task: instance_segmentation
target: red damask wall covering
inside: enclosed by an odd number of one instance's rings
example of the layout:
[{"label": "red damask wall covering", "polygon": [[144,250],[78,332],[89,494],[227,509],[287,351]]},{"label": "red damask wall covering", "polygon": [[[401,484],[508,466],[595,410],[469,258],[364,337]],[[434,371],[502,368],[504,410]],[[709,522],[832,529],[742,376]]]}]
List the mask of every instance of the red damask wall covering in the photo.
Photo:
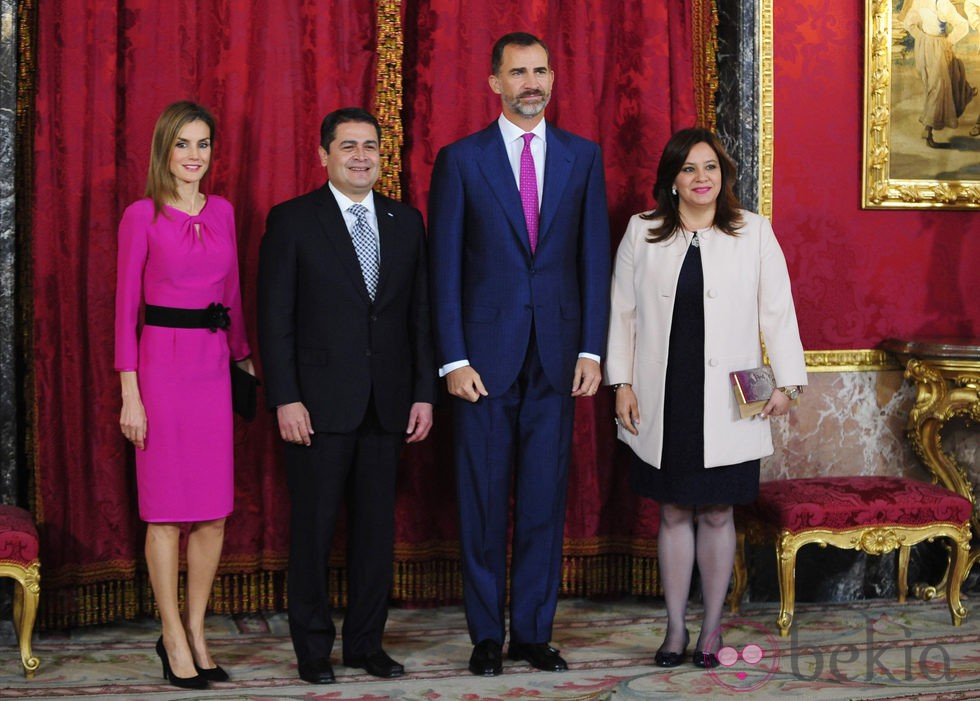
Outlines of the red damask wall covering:
[{"label": "red damask wall covering", "polygon": [[[886,337],[950,335],[977,338],[980,334],[980,211],[946,211],[924,210],[877,211],[861,210],[864,4],[846,0],[779,0],[774,12],[774,128],[773,223],[789,262],[804,346],[809,350],[873,348]],[[974,100],[961,119],[975,122],[980,100]],[[970,81],[980,84],[980,75]]]}]

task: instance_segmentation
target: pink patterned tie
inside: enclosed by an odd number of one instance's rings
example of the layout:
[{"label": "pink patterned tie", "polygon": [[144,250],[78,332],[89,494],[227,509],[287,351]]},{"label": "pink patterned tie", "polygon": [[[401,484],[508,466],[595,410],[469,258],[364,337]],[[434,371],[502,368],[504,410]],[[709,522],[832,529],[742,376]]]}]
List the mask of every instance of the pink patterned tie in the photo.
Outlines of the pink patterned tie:
[{"label": "pink patterned tie", "polygon": [[536,181],[535,166],[530,145],[535,134],[526,132],[523,136],[524,144],[520,161],[520,192],[529,238],[530,249],[534,254],[538,238],[538,191]]}]

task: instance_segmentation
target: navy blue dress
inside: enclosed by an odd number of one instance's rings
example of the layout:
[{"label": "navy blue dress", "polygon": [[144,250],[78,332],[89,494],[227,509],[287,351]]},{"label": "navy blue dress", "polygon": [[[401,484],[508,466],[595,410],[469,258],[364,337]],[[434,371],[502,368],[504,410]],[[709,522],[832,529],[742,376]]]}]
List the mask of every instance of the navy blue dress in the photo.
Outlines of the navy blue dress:
[{"label": "navy blue dress", "polygon": [[631,472],[631,482],[635,492],[660,502],[688,506],[746,503],[754,501],[759,493],[760,460],[756,459],[733,465],[704,468],[704,280],[699,246],[690,245],[679,275],[675,298],[666,372],[663,425],[664,441],[661,468],[657,469],[634,455]]}]

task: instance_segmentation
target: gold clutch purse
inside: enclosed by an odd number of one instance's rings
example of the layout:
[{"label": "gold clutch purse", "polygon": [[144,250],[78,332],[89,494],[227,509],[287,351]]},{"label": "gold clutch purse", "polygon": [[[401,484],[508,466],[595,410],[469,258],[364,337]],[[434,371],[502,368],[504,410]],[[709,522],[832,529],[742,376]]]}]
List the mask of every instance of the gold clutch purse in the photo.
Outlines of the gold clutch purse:
[{"label": "gold clutch purse", "polygon": [[[776,389],[774,374],[770,366],[767,365],[755,368],[731,372],[730,377],[736,401],[739,408],[740,417],[744,419],[761,413],[772,394]],[[793,399],[792,403],[796,403],[797,399]]]}]

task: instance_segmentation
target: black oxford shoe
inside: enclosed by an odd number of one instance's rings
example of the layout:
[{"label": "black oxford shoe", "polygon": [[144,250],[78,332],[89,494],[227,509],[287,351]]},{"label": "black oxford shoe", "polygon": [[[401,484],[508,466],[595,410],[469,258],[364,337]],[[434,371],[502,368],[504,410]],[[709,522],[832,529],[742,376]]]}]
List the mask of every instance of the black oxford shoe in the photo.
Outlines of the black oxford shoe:
[{"label": "black oxford shoe", "polygon": [[325,660],[314,660],[299,665],[299,675],[302,680],[312,684],[330,684],[335,682],[335,676],[329,661]]},{"label": "black oxford shoe", "polygon": [[468,668],[471,673],[478,676],[494,676],[502,673],[502,647],[500,643],[490,639],[486,639],[478,643],[474,648],[470,658]]},{"label": "black oxford shoe", "polygon": [[370,675],[381,678],[393,678],[402,676],[405,672],[403,665],[393,660],[382,650],[378,650],[365,656],[345,659],[345,666],[364,669]]},{"label": "black oxford shoe", "polygon": [[533,667],[543,671],[559,672],[568,670],[567,662],[559,655],[559,651],[545,643],[515,643],[511,642],[508,651],[508,657],[512,660],[525,660]]}]

